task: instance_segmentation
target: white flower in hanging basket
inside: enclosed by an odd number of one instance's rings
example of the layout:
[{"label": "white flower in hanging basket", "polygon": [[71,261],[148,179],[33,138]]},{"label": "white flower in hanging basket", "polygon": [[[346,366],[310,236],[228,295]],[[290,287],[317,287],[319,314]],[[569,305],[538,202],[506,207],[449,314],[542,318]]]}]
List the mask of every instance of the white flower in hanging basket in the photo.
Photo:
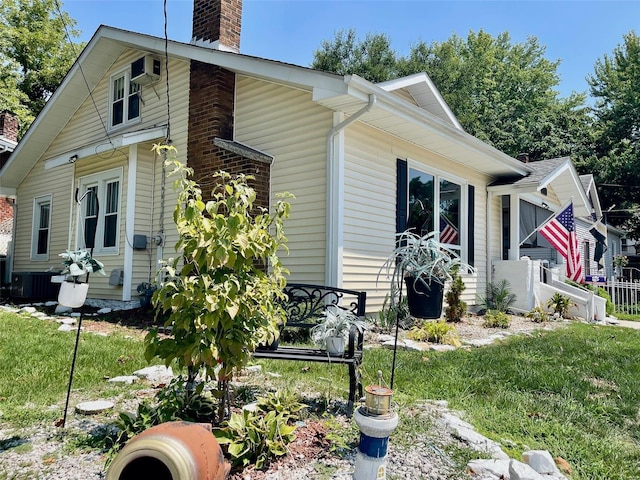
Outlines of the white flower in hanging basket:
[{"label": "white flower in hanging basket", "polygon": [[62,272],[64,274],[68,274],[74,277],[89,273],[97,273],[105,275],[104,266],[101,262],[93,258],[88,250],[84,249],[73,251],[67,251],[58,255],[64,258],[63,263],[65,267]]}]

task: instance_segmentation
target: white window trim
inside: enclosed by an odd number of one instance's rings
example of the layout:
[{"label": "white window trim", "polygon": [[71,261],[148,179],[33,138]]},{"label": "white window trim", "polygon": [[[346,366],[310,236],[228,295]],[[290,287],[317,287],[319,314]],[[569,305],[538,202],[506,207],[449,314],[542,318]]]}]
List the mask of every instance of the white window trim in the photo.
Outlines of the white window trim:
[{"label": "white window trim", "polygon": [[[33,201],[32,231],[31,234],[31,252],[30,257],[32,261],[48,261],[49,257],[51,237],[52,213],[53,210],[52,205],[52,194],[48,194],[41,196],[35,197]],[[48,228],[49,232],[47,240],[47,254],[38,254],[37,251],[39,223],[40,223],[40,206],[45,203],[49,203],[49,224]]]},{"label": "white window trim", "polygon": [[[123,168],[119,167],[78,178],[78,194],[81,199],[89,186],[98,185],[98,201],[99,211],[96,232],[96,238],[93,255],[99,254],[104,255],[118,255],[120,246],[121,226],[123,219],[122,205],[123,189]],[[118,219],[116,229],[115,246],[111,247],[103,247],[105,211],[106,201],[106,184],[115,180],[119,181],[118,198]],[[77,207],[76,218],[76,245],[80,248],[84,248],[84,216],[86,205],[85,200]]]},{"label": "white window trim", "polygon": [[[460,251],[462,261],[466,262],[468,258],[468,185],[468,181],[462,178],[441,170],[427,166],[421,163],[407,159],[407,185],[409,185],[411,170],[416,170],[420,172],[434,177],[434,200],[440,201],[440,181],[445,180],[456,184],[460,186],[460,230],[459,235],[460,241],[460,245],[454,245],[446,244],[448,248],[454,251]],[[435,209],[437,216],[434,216],[434,230],[437,232],[438,238],[440,233],[439,229],[440,209]],[[407,210],[409,200],[407,195]]]},{"label": "white window trim", "polygon": [[[118,71],[111,75],[109,81],[108,115],[108,131],[113,132],[129,126],[142,122],[142,109],[140,109],[140,115],[134,119],[128,120],[128,85],[130,84],[131,76],[131,71],[130,66]],[[113,125],[113,109],[112,109],[114,98],[113,83],[114,79],[124,75],[125,79],[125,86],[126,90],[124,99],[123,114],[123,122],[117,125]],[[140,108],[142,106],[142,100],[141,96],[142,92],[142,87],[141,85],[139,94]]]}]

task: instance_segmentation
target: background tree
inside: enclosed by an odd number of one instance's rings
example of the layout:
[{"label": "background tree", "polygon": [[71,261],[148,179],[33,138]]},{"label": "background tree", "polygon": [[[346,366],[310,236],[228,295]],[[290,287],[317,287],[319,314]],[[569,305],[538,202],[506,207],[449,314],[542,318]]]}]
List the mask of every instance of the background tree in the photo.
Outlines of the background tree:
[{"label": "background tree", "polygon": [[596,139],[596,157],[588,159],[580,165],[581,169],[595,173],[598,184],[605,186],[601,190],[602,203],[606,206],[616,205],[615,211],[608,216],[608,220],[629,230],[634,238],[640,238],[640,181],[638,175],[640,168],[640,38],[632,31],[623,36],[623,43],[615,48],[611,55],[606,55],[595,63],[594,73],[587,78],[592,95],[596,100],[594,108]]},{"label": "background tree", "polygon": [[398,58],[391,48],[387,36],[368,34],[364,41],[357,41],[355,31],[339,32],[333,42],[324,41],[320,50],[316,51],[312,67],[340,74],[356,73],[374,83],[424,71],[428,74],[466,131],[512,156],[526,151],[532,160],[537,160],[567,155],[582,156],[588,151],[591,140],[589,131],[590,119],[585,103],[585,95],[575,93],[565,99],[560,98],[554,89],[559,83],[557,69],[559,62],[544,58],[545,50],[533,36],[525,42],[513,44],[507,32],[494,37],[482,30],[478,33],[470,32],[465,40],[455,34],[445,42],[428,44],[420,42],[413,46],[408,56]]},{"label": "background tree", "polygon": [[79,31],[75,29],[76,22],[70,18],[68,14],[58,9],[57,0],[3,0],[0,6],[0,110],[10,110],[18,117],[21,137],[60,83],[82,49],[82,45],[70,43],[66,33],[72,38],[77,38]]}]

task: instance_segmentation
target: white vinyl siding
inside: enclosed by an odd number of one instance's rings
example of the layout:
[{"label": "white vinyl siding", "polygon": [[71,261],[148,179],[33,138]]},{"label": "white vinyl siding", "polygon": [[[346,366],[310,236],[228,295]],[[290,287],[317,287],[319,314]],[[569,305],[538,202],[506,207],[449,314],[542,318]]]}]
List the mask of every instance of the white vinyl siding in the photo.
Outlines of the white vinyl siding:
[{"label": "white vinyl siding", "polygon": [[275,201],[275,193],[287,191],[298,197],[291,200],[291,217],[285,222],[285,233],[288,239],[289,254],[282,252],[281,259],[284,265],[291,270],[289,281],[324,284],[325,280],[326,210],[326,135],[332,127],[332,112],[322,107],[312,104],[311,93],[239,76],[237,80],[235,139],[276,157],[271,169],[271,203]]},{"label": "white vinyl siding", "polygon": [[[154,277],[157,267],[158,248],[150,240],[160,229],[160,213],[164,215],[164,258],[174,257],[177,234],[172,217],[177,198],[170,179],[163,186],[162,177],[163,173],[162,158],[153,156],[152,142],[136,146],[138,151],[134,232],[125,232],[131,242],[135,233],[148,235],[148,250],[133,250],[131,292],[123,292],[122,287],[108,286],[109,275],[112,269],[124,269],[125,221],[127,213],[127,187],[129,147],[112,150],[104,129],[108,123],[109,101],[109,84],[111,73],[122,70],[141,55],[141,51],[127,50],[112,69],[96,87],[91,97],[86,100],[18,188],[16,211],[16,241],[13,267],[14,271],[38,271],[63,268],[58,253],[76,248],[77,208],[73,197],[78,178],[114,168],[122,168],[123,174],[119,192],[121,199],[118,223],[119,228],[117,253],[96,255],[104,264],[107,276],[91,275],[89,298],[121,300],[125,297],[137,298],[136,284]],[[170,86],[172,138],[180,159],[185,160],[187,144],[189,61],[170,60],[171,80]],[[33,198],[42,196],[43,192],[50,192],[56,206],[52,210],[48,260],[32,264],[31,257],[33,214]],[[144,104],[140,122],[127,128],[131,131],[163,125],[167,120],[166,89],[157,85],[156,89],[142,88]],[[81,158],[76,162],[45,170],[44,160],[88,146],[99,145],[93,157]],[[161,207],[161,193],[164,189],[164,208]],[[128,130],[123,129],[114,134],[119,135]],[[94,99],[98,109],[93,104]]]},{"label": "white vinyl siding", "polygon": [[[369,314],[375,314],[381,307],[389,287],[384,273],[378,278],[379,269],[394,248],[396,221],[396,162],[398,158],[409,159],[412,167],[448,172],[458,178],[463,178],[475,187],[474,251],[476,272],[472,275],[464,275],[464,281],[467,288],[463,293],[463,299],[471,305],[475,304],[475,295],[486,283],[486,185],[489,179],[478,173],[411,145],[356,122],[346,130],[346,151],[343,268],[343,287],[367,291],[367,309]],[[466,214],[461,220],[466,223]]]}]

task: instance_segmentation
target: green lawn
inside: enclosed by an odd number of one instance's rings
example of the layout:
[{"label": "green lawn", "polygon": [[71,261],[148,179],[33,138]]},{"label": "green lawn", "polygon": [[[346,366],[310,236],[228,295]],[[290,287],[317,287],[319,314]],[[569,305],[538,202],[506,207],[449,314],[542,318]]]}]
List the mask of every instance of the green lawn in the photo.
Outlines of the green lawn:
[{"label": "green lawn", "polygon": [[[465,411],[465,420],[473,424],[480,433],[502,443],[505,451],[518,460],[525,449],[548,449],[554,457],[561,456],[573,467],[572,479],[593,480],[627,480],[640,477],[640,331],[621,328],[574,324],[567,328],[526,337],[513,337],[501,345],[442,353],[398,352],[393,399],[398,403],[402,421],[402,410],[424,399],[446,399],[451,409]],[[279,372],[291,388],[302,389],[309,386],[335,398],[338,394],[345,398],[349,379],[343,366],[310,365],[310,370],[302,373],[299,364],[287,362],[265,362],[269,370]],[[391,351],[367,350],[364,355],[363,384],[377,383],[375,372],[381,369],[387,382],[390,378]]]},{"label": "green lawn", "polygon": [[[57,332],[59,325],[54,322],[3,312],[0,316],[0,400],[1,422],[16,426],[27,425],[37,421],[51,421],[62,417],[75,341],[75,332]],[[129,375],[148,364],[144,360],[142,342],[118,333],[107,337],[82,332],[80,339],[74,375],[72,396],[81,391],[83,400],[92,400],[114,396],[123,391],[123,386],[107,383],[106,378],[122,375]]]},{"label": "green lawn", "polygon": [[[512,457],[519,458],[524,449],[544,449],[567,460],[573,469],[572,480],[626,480],[640,477],[640,331],[619,328],[576,324],[563,329],[526,336],[513,337],[500,345],[442,353],[398,352],[393,398],[401,415],[401,424],[392,441],[399,442],[425,426],[411,421],[402,412],[425,399],[446,399],[451,409],[465,411],[465,418],[481,433],[501,443]],[[75,337],[74,333],[58,333],[56,323],[0,312],[0,410],[2,423],[18,426],[61,418]],[[122,386],[113,387],[104,378],[127,374],[145,366],[142,341],[115,334],[107,337],[82,333],[73,391],[89,399],[112,396],[122,391]],[[312,364],[304,365],[297,362],[261,361],[269,371],[281,373],[282,377],[273,381],[299,392],[317,392],[329,402],[337,398],[346,399],[348,386],[347,369],[341,365]],[[365,351],[362,373],[364,385],[377,383],[376,371],[382,370],[386,381],[390,379],[391,351],[377,349]]]}]

